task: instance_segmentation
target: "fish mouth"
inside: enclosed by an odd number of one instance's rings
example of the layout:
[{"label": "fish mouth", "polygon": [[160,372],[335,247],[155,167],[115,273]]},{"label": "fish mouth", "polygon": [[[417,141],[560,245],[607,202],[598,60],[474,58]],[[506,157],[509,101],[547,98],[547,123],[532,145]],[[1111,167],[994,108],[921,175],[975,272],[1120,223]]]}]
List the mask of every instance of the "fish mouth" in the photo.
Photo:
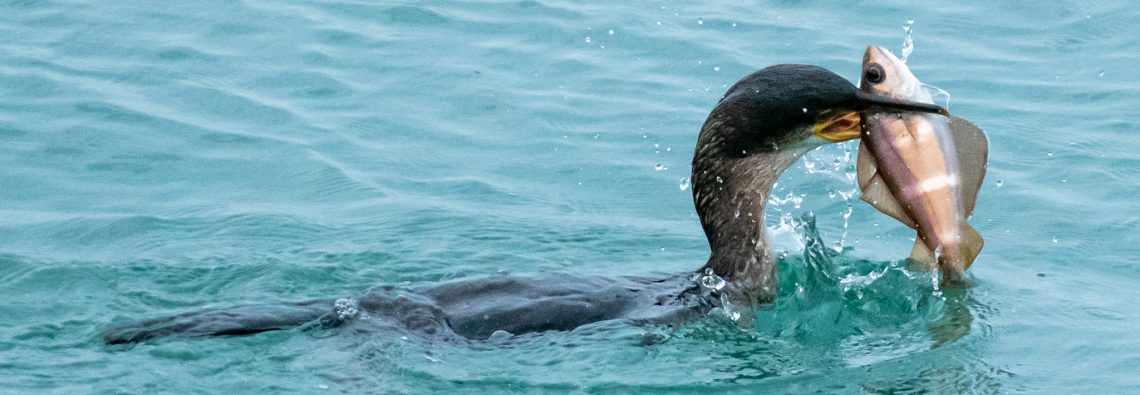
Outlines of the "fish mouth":
[{"label": "fish mouth", "polygon": [[895,56],[888,50],[882,47],[874,45],[870,45],[866,49],[863,60],[864,64],[874,63],[887,64],[902,63],[902,61]]}]

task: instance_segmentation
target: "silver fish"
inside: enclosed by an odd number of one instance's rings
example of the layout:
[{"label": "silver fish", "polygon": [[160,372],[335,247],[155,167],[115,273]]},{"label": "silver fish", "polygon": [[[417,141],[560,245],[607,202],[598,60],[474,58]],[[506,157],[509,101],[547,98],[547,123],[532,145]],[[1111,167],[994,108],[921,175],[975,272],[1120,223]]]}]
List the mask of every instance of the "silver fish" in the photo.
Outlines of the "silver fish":
[{"label": "silver fish", "polygon": [[[946,283],[960,283],[963,274],[972,264],[983,247],[984,240],[966,221],[973,212],[978,192],[984,178],[988,153],[988,141],[983,131],[964,119],[936,114],[879,112],[867,115],[864,120],[857,165],[858,180],[862,199],[884,213],[915,229],[918,236],[910,257],[933,269],[935,264],[941,269]],[[904,63],[885,49],[871,45],[865,53],[860,88],[865,92],[923,103],[933,103],[932,97]]]}]

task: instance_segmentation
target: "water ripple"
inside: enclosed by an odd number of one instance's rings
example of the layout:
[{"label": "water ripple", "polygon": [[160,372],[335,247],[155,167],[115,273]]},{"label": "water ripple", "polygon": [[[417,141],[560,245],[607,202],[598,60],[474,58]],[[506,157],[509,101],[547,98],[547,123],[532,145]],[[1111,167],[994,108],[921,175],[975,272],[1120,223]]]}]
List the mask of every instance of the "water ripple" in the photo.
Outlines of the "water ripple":
[{"label": "water ripple", "polygon": [[[773,392],[1061,392],[1093,388],[1112,393],[1134,387],[1136,287],[1140,223],[1135,196],[1140,125],[1133,113],[1139,101],[1137,9],[1125,1],[934,5],[767,1],[760,4],[515,2],[331,2],[91,3],[0,1],[0,206],[0,346],[1,386],[20,392],[150,392],[178,381],[183,391],[346,392],[502,392],[504,388],[543,392],[754,392],[758,385]],[[677,329],[603,323],[567,333],[532,334],[461,347],[347,333],[294,331],[202,341],[174,340],[119,353],[100,346],[98,331],[109,323],[253,301],[288,301],[353,294],[381,284],[419,285],[498,272],[552,271],[604,275],[692,271],[708,257],[689,191],[678,191],[700,124],[728,85],[744,74],[773,63],[816,63],[854,80],[866,44],[898,46],[906,19],[914,19],[912,67],[925,80],[955,94],[950,109],[982,126],[991,138],[989,176],[972,221],[988,241],[975,269],[975,288],[935,293],[901,262],[914,233],[859,203],[828,194],[853,188],[843,169],[816,171],[838,153],[821,149],[780,179],[777,197],[791,196],[767,224],[814,209],[821,238],[810,258],[798,255],[807,243],[785,227],[779,234],[792,256],[781,261],[785,279],[781,301],[757,313],[765,319],[746,329],[714,318]],[[828,253],[838,238],[842,253]]]}]

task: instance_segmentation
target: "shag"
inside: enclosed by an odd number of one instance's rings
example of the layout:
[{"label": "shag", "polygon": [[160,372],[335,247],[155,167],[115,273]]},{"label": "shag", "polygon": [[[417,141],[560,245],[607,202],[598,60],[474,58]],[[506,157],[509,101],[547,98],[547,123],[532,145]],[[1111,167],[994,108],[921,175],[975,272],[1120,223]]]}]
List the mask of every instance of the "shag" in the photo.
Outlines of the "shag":
[{"label": "shag", "polygon": [[[821,145],[860,137],[863,117],[879,111],[947,113],[936,105],[905,101],[863,92],[845,79],[825,69],[808,65],[775,65],[745,76],[727,91],[705,121],[696,144],[691,173],[693,200],[712,253],[698,272],[661,277],[628,277],[614,278],[549,275],[538,277],[500,275],[408,289],[381,285],[359,297],[321,299],[286,305],[255,305],[187,313],[117,326],[103,333],[107,344],[134,343],[167,336],[202,336],[243,335],[301,326],[323,328],[351,326],[353,331],[401,330],[432,338],[462,341],[486,339],[499,332],[513,335],[552,330],[570,330],[589,323],[608,320],[625,320],[636,323],[678,324],[704,316],[725,301],[748,307],[774,300],[777,291],[776,264],[764,223],[765,201],[778,176],[806,152]],[[701,287],[699,273],[711,273],[724,280],[725,286]]]}]

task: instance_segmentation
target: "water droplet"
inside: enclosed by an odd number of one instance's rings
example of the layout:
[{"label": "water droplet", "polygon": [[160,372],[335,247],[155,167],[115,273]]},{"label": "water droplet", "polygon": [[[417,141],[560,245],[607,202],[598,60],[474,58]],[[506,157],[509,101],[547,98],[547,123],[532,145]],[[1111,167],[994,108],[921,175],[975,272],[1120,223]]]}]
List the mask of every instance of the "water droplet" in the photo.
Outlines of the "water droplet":
[{"label": "water droplet", "polygon": [[738,23],[734,22],[730,25],[733,27],[737,27],[737,24]]},{"label": "water droplet", "polygon": [[615,33],[613,29],[610,29],[608,32],[609,35],[614,35]]},{"label": "water droplet", "polygon": [[903,26],[905,34],[904,43],[903,41],[901,52],[902,55],[900,59],[904,64],[906,62],[909,56],[913,52],[914,46],[912,36],[912,26],[915,20],[911,19],[907,19]]},{"label": "water droplet", "polygon": [[1001,181],[1000,179],[996,181],[996,187],[1002,187],[1004,183],[1002,179]]},{"label": "water droplet", "polygon": [[1049,157],[1053,157],[1054,155],[1054,153],[1052,152],[1047,152],[1047,156]]},{"label": "water droplet", "polygon": [[706,268],[703,275],[700,280],[701,282],[701,286],[706,289],[719,291],[719,290],[723,289],[726,284],[725,280],[719,276],[710,268]]},{"label": "water droplet", "polygon": [[681,191],[686,191],[690,186],[690,182],[688,177],[685,177],[680,180],[679,187]]},{"label": "water droplet", "polygon": [[671,147],[666,147],[666,149],[664,149],[668,152],[671,151]]},{"label": "water droplet", "polygon": [[587,43],[591,43],[592,40],[590,36],[586,36],[584,40]]},{"label": "water droplet", "polygon": [[660,26],[662,23],[661,21],[656,21],[656,25]]},{"label": "water droplet", "polygon": [[704,23],[703,18],[698,18],[697,20],[697,24],[699,25],[703,25]]},{"label": "water droplet", "polygon": [[1105,71],[1103,69],[1099,71],[1098,76],[1099,77],[1103,77],[1105,75]]},{"label": "water droplet", "polygon": [[487,340],[494,342],[499,342],[503,341],[508,340],[513,337],[513,334],[507,331],[503,330],[495,330],[490,336]]},{"label": "water droplet", "polygon": [[718,177],[717,175],[716,180],[718,183],[723,183],[723,179],[719,176]]},{"label": "water droplet", "polygon": [[720,70],[720,66],[716,66],[712,69],[715,71],[719,72]]},{"label": "water droplet", "polygon": [[808,113],[808,109],[805,107],[804,107],[801,109],[804,114]]},{"label": "water droplet", "polygon": [[1052,243],[1057,244],[1059,242],[1057,237],[1055,235],[1052,239]]},{"label": "water droplet", "polygon": [[657,171],[661,171],[669,169],[665,166],[659,163],[657,164],[656,164],[654,168]]},{"label": "water droplet", "polygon": [[736,210],[735,211],[734,216],[735,218],[739,218],[740,216],[740,210],[738,209]]}]

